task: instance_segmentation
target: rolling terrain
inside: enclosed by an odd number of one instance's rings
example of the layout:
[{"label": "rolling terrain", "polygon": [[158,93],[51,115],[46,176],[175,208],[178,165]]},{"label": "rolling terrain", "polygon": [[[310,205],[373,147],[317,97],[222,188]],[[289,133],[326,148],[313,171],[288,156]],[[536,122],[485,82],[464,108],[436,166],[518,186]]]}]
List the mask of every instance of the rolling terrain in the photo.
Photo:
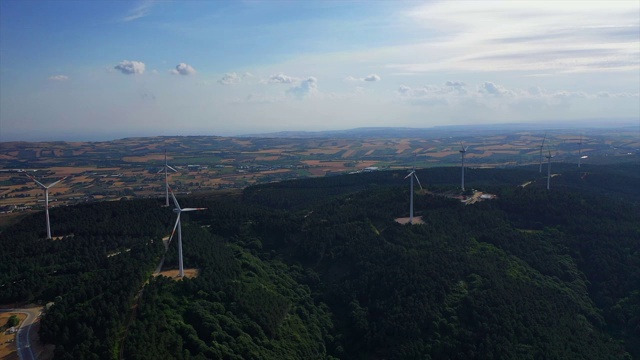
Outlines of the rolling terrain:
[{"label": "rolling terrain", "polygon": [[[51,301],[55,303],[42,320],[40,338],[55,345],[55,358],[138,359],[180,358],[279,359],[285,358],[490,359],[631,359],[640,356],[639,330],[640,234],[640,176],[637,162],[611,165],[554,164],[551,192],[545,189],[546,181],[536,165],[502,169],[468,169],[467,186],[498,196],[494,199],[467,205],[451,197],[459,183],[459,168],[434,168],[417,170],[426,192],[415,192],[415,210],[424,225],[399,225],[394,219],[408,214],[409,193],[404,171],[384,171],[261,184],[233,193],[203,193],[179,198],[182,206],[209,208],[205,211],[190,213],[183,219],[185,267],[198,269],[198,277],[180,280],[151,275],[164,251],[161,240],[171,231],[174,215],[156,198],[57,207],[51,210],[52,230],[60,240],[44,240],[42,213],[31,214],[0,233],[0,303]],[[173,242],[165,256],[164,269],[177,268],[177,249]]]},{"label": "rolling terrain", "polygon": [[229,189],[241,189],[251,185],[294,179],[329,176],[380,169],[398,169],[411,167],[426,168],[441,166],[457,166],[460,161],[459,151],[462,142],[469,148],[465,158],[467,166],[474,168],[514,166],[539,163],[540,145],[545,140],[544,152],[553,151],[555,162],[577,163],[579,150],[586,158],[581,161],[586,164],[609,164],[637,159],[640,143],[637,128],[570,130],[555,129],[548,132],[527,130],[520,127],[455,127],[426,129],[368,128],[337,132],[290,134],[268,134],[259,136],[234,138],[209,136],[129,138],[106,142],[4,142],[0,159],[0,212],[17,212],[43,209],[43,192],[20,171],[25,170],[43,183],[51,183],[63,177],[68,177],[51,191],[51,206],[97,201],[155,197],[164,192],[162,168],[166,149],[169,164],[179,171],[169,174],[172,186],[178,193],[199,193]]}]

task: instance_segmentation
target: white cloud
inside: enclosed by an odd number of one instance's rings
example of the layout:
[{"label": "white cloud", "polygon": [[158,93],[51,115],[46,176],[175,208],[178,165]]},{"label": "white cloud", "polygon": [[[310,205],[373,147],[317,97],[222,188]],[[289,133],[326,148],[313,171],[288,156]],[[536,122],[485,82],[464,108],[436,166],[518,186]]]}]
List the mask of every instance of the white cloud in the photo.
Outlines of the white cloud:
[{"label": "white cloud", "polygon": [[376,82],[381,80],[380,76],[376,74],[371,74],[363,78],[358,78],[351,76],[346,77],[344,81],[355,82]]},{"label": "white cloud", "polygon": [[61,75],[55,75],[48,78],[49,80],[56,81],[65,81],[69,79],[68,76],[60,74]]},{"label": "white cloud", "polygon": [[381,80],[381,78],[379,75],[375,74],[371,74],[362,79],[367,82],[376,82]]},{"label": "white cloud", "polygon": [[478,86],[478,92],[484,94],[486,94],[498,97],[505,96],[509,96],[514,94],[510,91],[499,85],[498,85],[488,81],[483,83]]},{"label": "white cloud", "polygon": [[403,100],[415,105],[429,106],[440,105],[445,105],[453,107],[459,107],[479,106],[496,109],[509,109],[516,110],[526,108],[530,110],[535,109],[536,106],[543,107],[566,105],[573,101],[582,100],[593,100],[605,98],[625,98],[640,97],[639,93],[608,93],[604,92],[592,93],[581,91],[570,91],[564,90],[550,91],[537,87],[531,87],[525,90],[516,88],[508,88],[499,84],[487,81],[478,84],[474,90],[470,90],[464,83],[460,82],[447,81],[443,86],[433,85],[427,85],[419,87],[410,87],[406,85],[402,85],[396,90],[399,97]]},{"label": "white cloud", "polygon": [[243,73],[245,74],[239,75],[233,71],[232,73],[228,73],[226,74],[220,79],[217,82],[224,85],[230,85],[237,84],[241,82],[246,79],[255,77],[254,76],[254,75],[248,72]]},{"label": "white cloud", "polygon": [[291,84],[300,81],[300,79],[292,77],[282,74],[278,74],[276,75],[271,75],[268,80],[269,84],[270,83]]},{"label": "white cloud", "polygon": [[233,73],[228,73],[226,74],[220,79],[217,82],[224,85],[230,85],[239,83],[241,79],[240,78],[235,72],[231,72]]},{"label": "white cloud", "polygon": [[126,15],[119,19],[122,22],[127,22],[135,20],[146,16],[149,14],[151,9],[154,4],[152,0],[140,1],[135,7],[134,7],[128,11]]},{"label": "white cloud", "polygon": [[123,60],[117,65],[113,67],[122,73],[127,75],[136,74],[143,74],[145,70],[145,65],[143,62]]},{"label": "white cloud", "polygon": [[175,69],[171,70],[170,72],[175,75],[184,75],[182,76],[192,75],[196,73],[196,70],[191,66],[185,63],[181,63],[177,65],[176,65]]},{"label": "white cloud", "polygon": [[388,66],[406,72],[426,72],[447,70],[467,72],[526,71],[561,73],[616,71],[638,71],[640,67],[640,39],[637,34],[640,30],[640,3],[636,1],[592,2],[577,3],[570,1],[481,1],[428,2],[404,14],[419,26],[425,28],[434,35],[428,42],[410,45],[397,49],[398,53],[412,54],[412,57],[396,61]]},{"label": "white cloud", "polygon": [[288,89],[287,93],[295,96],[299,98],[303,98],[315,94],[317,91],[317,79],[312,76],[300,82],[300,84],[289,89]]}]

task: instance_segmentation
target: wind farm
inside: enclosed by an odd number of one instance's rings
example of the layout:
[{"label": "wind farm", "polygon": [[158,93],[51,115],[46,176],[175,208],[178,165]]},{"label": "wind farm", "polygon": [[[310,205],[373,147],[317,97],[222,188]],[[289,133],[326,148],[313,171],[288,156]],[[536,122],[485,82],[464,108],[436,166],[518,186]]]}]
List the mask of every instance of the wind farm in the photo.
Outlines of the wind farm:
[{"label": "wind farm", "polygon": [[[501,291],[527,281],[528,295],[518,299],[543,320],[559,301],[548,294],[572,301],[585,295],[572,294],[579,278],[563,279],[553,265],[561,260],[539,249],[578,235],[568,231],[586,226],[594,234],[601,222],[573,216],[558,220],[545,216],[553,206],[573,208],[572,215],[590,216],[593,204],[610,207],[603,221],[615,221],[613,247],[625,248],[633,221],[628,212],[616,213],[640,198],[633,185],[637,180],[625,154],[633,142],[597,145],[591,135],[584,138],[585,153],[593,160],[577,169],[575,162],[575,135],[530,132],[525,135],[383,140],[308,139],[308,147],[291,152],[291,142],[274,142],[275,148],[265,148],[262,138],[241,141],[263,147],[249,162],[246,148],[229,160],[227,150],[201,148],[185,152],[193,138],[181,144],[165,138],[148,154],[125,152],[121,163],[115,163],[113,153],[103,159],[105,167],[85,168],[77,175],[69,167],[16,166],[0,173],[19,182],[29,198],[54,189],[57,200],[85,185],[96,192],[118,191],[117,195],[76,203],[57,201],[52,210],[55,242],[43,238],[41,227],[51,205],[44,201],[44,209],[32,209],[0,231],[0,241],[11,253],[0,274],[1,298],[6,302],[26,298],[55,300],[41,320],[40,338],[46,343],[63,344],[76,352],[110,353],[100,345],[112,339],[96,330],[90,343],[78,345],[60,335],[59,329],[77,326],[64,322],[71,317],[91,330],[109,323],[114,334],[118,328],[126,335],[117,338],[123,356],[134,358],[140,344],[153,343],[148,353],[160,359],[175,349],[148,341],[166,336],[187,343],[198,338],[197,352],[239,354],[251,347],[260,354],[269,352],[269,346],[233,343],[220,350],[217,344],[233,337],[226,330],[239,332],[243,338],[272,343],[279,332],[302,334],[286,339],[281,351],[300,348],[331,348],[334,340],[323,339],[319,329],[329,330],[327,319],[345,309],[367,321],[378,321],[363,310],[365,295],[405,314],[416,308],[403,306],[404,299],[385,296],[393,289],[414,289],[416,281],[428,288],[419,296],[426,299],[444,284],[449,289],[444,301],[435,296],[429,302],[442,310],[453,305],[447,300],[464,292],[477,299],[479,294],[507,300],[516,293]],[[255,180],[241,188],[212,188],[206,183],[218,175]],[[570,333],[581,337],[580,328],[567,325],[529,325],[549,332]],[[500,312],[503,307],[487,307],[497,315],[485,322],[505,327],[502,319],[515,317]],[[310,290],[335,299],[329,306],[316,307]],[[546,178],[539,173],[539,143],[545,139]],[[258,158],[281,163],[282,169],[252,168]],[[414,345],[409,338],[384,344],[398,350]],[[419,327],[432,321],[418,312],[409,320]],[[133,319],[114,323],[113,309],[116,303],[125,311],[120,317]],[[299,174],[299,178],[274,181],[274,174]],[[42,267],[36,275],[23,277],[29,266]],[[578,221],[575,226],[557,227],[556,222]],[[368,351],[340,343],[354,354]],[[580,270],[566,258],[562,260],[578,275]],[[90,295],[107,291],[113,295],[108,298]],[[520,251],[513,243],[534,246]],[[458,277],[456,268],[474,276]],[[455,311],[464,311],[467,305],[460,302]],[[59,291],[72,282],[75,290]],[[24,177],[26,173],[38,175],[38,180]],[[540,283],[549,284],[546,290],[538,291]],[[212,326],[222,319],[227,327]],[[170,194],[172,208],[164,206]],[[294,168],[293,164],[305,164],[308,168]],[[333,169],[314,176],[316,170]],[[625,280],[624,274],[608,273]],[[540,254],[532,262],[530,253]],[[428,180],[428,192],[421,185]],[[388,323],[376,323],[387,330]],[[381,293],[366,286],[384,289]]]},{"label": "wind farm", "polygon": [[0,359],[185,360],[189,359],[334,360],[363,359],[544,359],[587,360],[640,359],[640,241],[640,95],[639,60],[640,2],[636,1],[296,1],[0,1]]}]

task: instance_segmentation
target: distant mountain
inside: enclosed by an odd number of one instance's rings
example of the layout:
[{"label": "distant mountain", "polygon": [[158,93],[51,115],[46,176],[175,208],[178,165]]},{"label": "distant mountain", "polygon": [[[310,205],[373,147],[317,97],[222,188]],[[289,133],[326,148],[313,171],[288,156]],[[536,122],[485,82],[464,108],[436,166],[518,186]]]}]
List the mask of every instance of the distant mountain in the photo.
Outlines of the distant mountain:
[{"label": "distant mountain", "polygon": [[553,131],[569,130],[573,133],[578,129],[583,129],[606,128],[610,130],[618,128],[625,129],[638,128],[638,119],[625,119],[612,122],[606,122],[602,120],[585,120],[578,122],[552,122],[530,123],[486,124],[453,125],[437,126],[425,128],[397,127],[365,127],[342,130],[310,131],[285,131],[269,133],[243,134],[236,137],[294,138],[404,138],[460,136],[503,133],[501,132],[555,130]]}]

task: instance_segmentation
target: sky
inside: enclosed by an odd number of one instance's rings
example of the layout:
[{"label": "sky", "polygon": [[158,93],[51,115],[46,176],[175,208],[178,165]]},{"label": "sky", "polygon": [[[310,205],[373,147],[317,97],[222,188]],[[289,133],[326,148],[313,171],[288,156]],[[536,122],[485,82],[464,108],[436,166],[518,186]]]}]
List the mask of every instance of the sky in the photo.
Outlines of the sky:
[{"label": "sky", "polygon": [[640,122],[640,0],[610,1],[333,1],[26,1],[4,0],[0,2],[0,141],[75,140],[106,140],[131,136],[185,135],[233,135],[285,131],[315,131],[387,126],[414,127],[516,123],[548,124],[566,121]]}]

